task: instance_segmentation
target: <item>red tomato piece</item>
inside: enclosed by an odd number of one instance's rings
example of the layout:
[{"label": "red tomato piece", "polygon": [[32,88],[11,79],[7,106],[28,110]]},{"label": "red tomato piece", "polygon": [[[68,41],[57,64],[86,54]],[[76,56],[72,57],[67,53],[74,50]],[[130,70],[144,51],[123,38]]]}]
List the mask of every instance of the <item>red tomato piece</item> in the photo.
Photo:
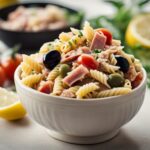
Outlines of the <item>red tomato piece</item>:
[{"label": "red tomato piece", "polygon": [[53,83],[50,81],[42,81],[39,86],[38,88],[38,92],[39,91],[43,93],[50,94],[50,93],[52,90]]},{"label": "red tomato piece", "polygon": [[8,79],[9,80],[14,80],[14,73],[19,64],[21,63],[22,59],[20,55],[18,54],[14,57],[16,58],[13,58],[9,57],[2,61],[2,66],[5,72]]},{"label": "red tomato piece", "polygon": [[88,54],[81,54],[83,55],[79,56],[77,61],[78,63],[83,65],[87,67],[88,68],[93,69],[97,69],[98,67],[98,63],[94,58],[94,57]]},{"label": "red tomato piece", "polygon": [[106,43],[107,45],[111,45],[112,41],[112,33],[108,30],[104,28],[100,28],[96,30],[99,32],[102,32],[106,37],[107,38]]},{"label": "red tomato piece", "polygon": [[141,82],[143,78],[143,74],[140,72],[139,72],[136,77],[134,81],[132,83],[133,88],[135,88],[140,85]]},{"label": "red tomato piece", "polygon": [[6,80],[6,77],[4,69],[0,66],[0,87],[4,87],[3,86]]}]

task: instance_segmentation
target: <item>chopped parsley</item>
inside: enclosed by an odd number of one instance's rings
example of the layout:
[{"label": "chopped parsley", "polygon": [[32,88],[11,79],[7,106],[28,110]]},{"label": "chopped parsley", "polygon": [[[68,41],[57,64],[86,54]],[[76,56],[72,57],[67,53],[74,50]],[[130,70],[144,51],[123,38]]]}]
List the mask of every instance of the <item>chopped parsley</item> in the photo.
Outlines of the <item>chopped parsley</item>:
[{"label": "chopped parsley", "polygon": [[73,40],[74,44],[77,44],[77,40],[75,39]]},{"label": "chopped parsley", "polygon": [[77,36],[82,37],[83,35],[83,34],[79,29],[79,35]]},{"label": "chopped parsley", "polygon": [[100,53],[103,51],[100,49],[95,49],[94,48],[93,53],[97,53],[95,54]]},{"label": "chopped parsley", "polygon": [[68,43],[71,48],[72,46],[72,44],[70,40]]}]

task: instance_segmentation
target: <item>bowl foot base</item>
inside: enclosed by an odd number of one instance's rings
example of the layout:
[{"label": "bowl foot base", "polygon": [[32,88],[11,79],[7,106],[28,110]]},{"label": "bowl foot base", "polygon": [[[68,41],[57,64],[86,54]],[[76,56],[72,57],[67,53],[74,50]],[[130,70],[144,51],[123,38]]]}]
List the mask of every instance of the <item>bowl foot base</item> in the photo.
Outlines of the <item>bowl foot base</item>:
[{"label": "bowl foot base", "polygon": [[47,130],[49,135],[54,138],[61,141],[75,144],[95,144],[103,142],[111,139],[117,135],[119,131],[120,130],[117,130],[104,134],[97,136],[93,136],[87,137],[89,136],[84,137],[78,136],[72,136],[64,134],[59,133],[54,131],[48,130]]}]

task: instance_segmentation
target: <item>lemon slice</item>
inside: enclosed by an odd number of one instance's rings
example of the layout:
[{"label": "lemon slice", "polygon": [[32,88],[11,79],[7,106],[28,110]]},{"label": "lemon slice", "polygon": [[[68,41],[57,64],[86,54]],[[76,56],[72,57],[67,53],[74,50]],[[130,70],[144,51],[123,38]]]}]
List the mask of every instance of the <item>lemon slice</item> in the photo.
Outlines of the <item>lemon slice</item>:
[{"label": "lemon slice", "polygon": [[2,118],[8,120],[15,120],[23,118],[25,116],[26,112],[20,101],[19,102],[18,97],[16,93],[5,90],[7,89],[1,88],[0,89],[0,118]]},{"label": "lemon slice", "polygon": [[133,46],[136,44],[139,44],[143,46],[144,47],[150,48],[150,13],[146,13],[148,14],[144,14],[136,16],[133,20],[130,21],[132,22],[130,22],[126,32],[126,41],[128,45]]}]

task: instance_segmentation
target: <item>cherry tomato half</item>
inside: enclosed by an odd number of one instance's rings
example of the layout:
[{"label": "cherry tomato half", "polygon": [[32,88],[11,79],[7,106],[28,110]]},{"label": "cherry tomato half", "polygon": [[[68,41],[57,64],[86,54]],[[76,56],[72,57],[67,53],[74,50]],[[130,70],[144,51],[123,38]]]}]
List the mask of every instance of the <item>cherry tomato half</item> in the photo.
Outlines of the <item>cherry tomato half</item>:
[{"label": "cherry tomato half", "polygon": [[9,57],[2,61],[2,66],[5,72],[8,79],[9,80],[13,80],[14,78],[14,73],[16,69],[21,62],[21,56],[20,55],[16,55],[15,58],[13,58]]},{"label": "cherry tomato half", "polygon": [[104,28],[101,28],[97,29],[98,32],[102,32],[106,37],[107,38],[106,43],[106,44],[111,45],[112,41],[112,35],[110,31]]},{"label": "cherry tomato half", "polygon": [[6,77],[4,69],[0,66],[0,87],[4,87],[3,86],[6,80]]},{"label": "cherry tomato half", "polygon": [[78,63],[83,65],[87,67],[88,68],[93,69],[97,69],[98,67],[98,63],[94,58],[93,56],[86,54],[81,54],[83,55],[79,56],[77,61]]},{"label": "cherry tomato half", "polygon": [[133,88],[135,88],[140,85],[141,82],[143,78],[143,74],[140,72],[139,72],[136,77],[134,81],[132,83]]},{"label": "cherry tomato half", "polygon": [[43,93],[50,94],[50,92],[51,92],[53,87],[53,83],[50,81],[45,81],[41,82],[41,83],[38,88],[38,92],[39,91]]}]

